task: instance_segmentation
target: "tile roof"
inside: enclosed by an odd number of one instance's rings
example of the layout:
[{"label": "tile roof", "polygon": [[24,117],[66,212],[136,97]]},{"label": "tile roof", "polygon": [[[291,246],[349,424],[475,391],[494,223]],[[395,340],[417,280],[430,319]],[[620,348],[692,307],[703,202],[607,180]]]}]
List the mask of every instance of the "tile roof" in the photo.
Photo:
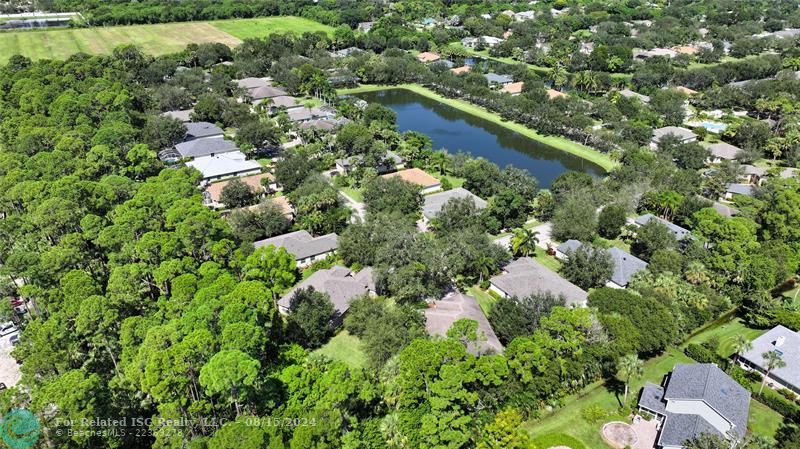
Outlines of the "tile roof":
[{"label": "tile roof", "polygon": [[[253,175],[236,178],[250,187],[253,192],[262,192],[263,188],[261,182],[262,179],[269,179],[270,181],[274,181],[274,176],[269,173],[262,173]],[[210,199],[216,202],[220,200],[222,191],[232,180],[224,180],[226,181],[216,182],[207,186],[205,191]]]},{"label": "tile roof", "polygon": [[257,248],[270,245],[285,248],[290,254],[294,255],[296,260],[300,260],[334,251],[338,246],[338,235],[334,233],[329,234],[318,237],[312,237],[306,230],[301,230],[255,242],[254,245]]},{"label": "tile roof", "polygon": [[175,146],[175,150],[179,153],[182,158],[192,157],[194,158],[232,152],[238,152],[238,148],[234,142],[221,138],[203,138],[180,143]]},{"label": "tile roof", "polygon": [[281,310],[286,311],[290,308],[292,298],[298,290],[310,287],[317,291],[327,294],[340,316],[350,308],[350,302],[360,296],[370,292],[370,285],[374,285],[371,280],[372,271],[369,267],[354,275],[348,268],[336,266],[330,269],[319,270],[293,288],[277,301]]},{"label": "tile roof", "polygon": [[552,100],[556,98],[567,98],[570,96],[569,95],[554,89],[547,89],[546,93],[547,93],[548,98]]},{"label": "tile roof", "polygon": [[466,66],[464,66],[459,67],[450,69],[451,72],[457,75],[470,72],[471,68],[472,67],[464,65]]},{"label": "tile roof", "polygon": [[440,181],[424,171],[418,168],[410,168],[383,175],[381,177],[388,178],[397,177],[407,182],[418,185],[424,188],[429,188],[441,185]]},{"label": "tile roof", "polygon": [[494,277],[490,279],[491,284],[509,296],[521,298],[536,293],[550,292],[552,294],[564,297],[568,305],[584,305],[588,296],[586,292],[529,257],[523,257],[512,262],[504,268],[505,273]]},{"label": "tile roof", "polygon": [[429,52],[422,52],[417,55],[417,59],[422,62],[432,62],[437,61],[441,58],[440,57],[437,53]]},{"label": "tile roof", "polygon": [[501,92],[503,92],[508,93],[513,95],[521,93],[523,88],[524,82],[515,82],[507,84],[501,88]]},{"label": "tile roof", "polygon": [[455,198],[471,198],[478,209],[483,209],[487,206],[487,202],[466,189],[460,187],[449,190],[424,196],[423,216],[430,220],[439,214],[439,213],[446,203]]},{"label": "tile roof", "polygon": [[771,376],[788,384],[793,385],[796,389],[800,389],[800,333],[791,330],[781,325],[778,325],[752,341],[753,348],[742,355],[742,357],[755,365],[763,368],[764,362],[762,354],[771,351],[780,351],[786,366],[772,371]]},{"label": "tile roof", "polygon": [[184,124],[187,131],[186,140],[193,139],[216,136],[221,136],[224,134],[223,130],[216,126],[215,124],[207,122],[190,122]]},{"label": "tile roof", "polygon": [[478,347],[467,348],[473,353],[502,352],[503,347],[475,298],[471,296],[457,292],[438,300],[433,301],[424,312],[426,319],[425,327],[429,335],[445,336],[454,322],[460,319],[470,319],[478,322],[478,331],[485,336],[485,341],[479,342]]}]

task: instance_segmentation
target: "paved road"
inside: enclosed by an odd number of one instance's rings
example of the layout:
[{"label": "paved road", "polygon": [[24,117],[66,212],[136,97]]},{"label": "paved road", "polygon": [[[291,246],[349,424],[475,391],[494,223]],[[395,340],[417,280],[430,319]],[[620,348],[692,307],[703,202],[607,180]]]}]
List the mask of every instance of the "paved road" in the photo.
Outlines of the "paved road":
[{"label": "paved road", "polygon": [[[551,238],[552,226],[550,222],[546,222],[531,228],[533,231],[538,232],[538,237],[539,241],[536,245],[544,249],[547,249],[547,244],[552,242]],[[494,240],[495,243],[508,249],[510,246],[511,235],[505,235],[507,236],[500,237]]]}]

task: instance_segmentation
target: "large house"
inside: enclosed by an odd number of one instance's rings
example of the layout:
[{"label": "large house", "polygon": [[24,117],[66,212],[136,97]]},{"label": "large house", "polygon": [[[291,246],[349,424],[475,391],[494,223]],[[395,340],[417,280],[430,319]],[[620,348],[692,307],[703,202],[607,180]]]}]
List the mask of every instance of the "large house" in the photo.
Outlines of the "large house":
[{"label": "large house", "polygon": [[643,226],[648,223],[652,220],[655,220],[665,226],[666,226],[676,239],[678,241],[682,240],[690,235],[690,231],[680,226],[656,216],[652,214],[645,214],[640,216],[635,219],[635,224],[639,226]]},{"label": "large house", "polygon": [[190,122],[184,124],[187,131],[184,141],[191,141],[196,139],[211,138],[217,137],[219,138],[223,137],[224,133],[222,129],[212,123],[206,122]]},{"label": "large house", "polygon": [[[267,193],[277,190],[274,176],[270,173],[260,173],[255,175],[245,176],[238,179],[250,188],[253,193],[260,196]],[[230,180],[209,184],[203,193],[204,203],[211,207],[218,208],[226,206],[221,201],[222,190],[229,184]]]},{"label": "large house", "polygon": [[723,142],[719,142],[710,145],[706,148],[710,151],[711,156],[708,162],[716,164],[720,163],[724,160],[736,160],[742,149],[733,145]]},{"label": "large house", "polygon": [[430,302],[424,312],[426,319],[426,329],[429,335],[445,336],[454,322],[461,319],[471,319],[478,323],[479,338],[475,345],[470,344],[468,350],[476,355],[491,352],[497,353],[502,352],[503,347],[475,298],[460,292],[452,292],[443,298]]},{"label": "large house", "polygon": [[295,257],[296,263],[298,267],[303,268],[308,266],[314,262],[325,259],[329,255],[334,253],[338,246],[338,235],[334,233],[329,234],[318,237],[312,237],[306,230],[301,230],[258,241],[254,243],[255,248],[271,245],[284,249]]},{"label": "large house", "polygon": [[639,400],[639,410],[655,416],[660,423],[656,444],[658,449],[682,449],[686,443],[704,434],[720,435],[727,438],[740,439],[745,436],[749,409],[750,393],[714,364],[677,364],[661,386],[646,382]]},{"label": "large house", "polygon": [[763,354],[767,352],[774,352],[782,358],[787,366],[772,370],[767,381],[772,385],[788,389],[800,395],[800,333],[790,330],[780,324],[752,341],[752,349],[741,355],[738,359],[741,365],[748,369],[754,369],[765,375],[766,369]]},{"label": "large house", "polygon": [[202,138],[187,141],[175,145],[174,149],[163,152],[162,158],[169,158],[171,157],[180,159],[191,158],[196,158],[234,152],[238,152],[239,148],[233,141],[221,138]]},{"label": "large house", "polygon": [[482,45],[482,46],[490,48],[494,47],[498,45],[504,41],[503,39],[491,36],[482,36],[480,37],[466,37],[461,40],[461,44],[465,47],[472,49],[474,49]]},{"label": "large house", "polygon": [[[647,268],[648,263],[616,247],[612,247],[605,250],[609,255],[613,263],[613,271],[611,276],[606,283],[606,287],[617,288],[626,288],[630,281],[636,273]],[[570,239],[560,245],[556,249],[556,257],[562,260],[568,259],[569,255],[581,247],[584,244],[578,240]]]},{"label": "large house", "polygon": [[[405,161],[400,155],[392,151],[387,151],[383,162],[375,168],[378,174],[384,174],[404,167]],[[335,160],[336,170],[345,175],[349,174],[354,167],[361,161],[363,160],[363,155],[355,155]]]},{"label": "large house", "polygon": [[430,220],[436,217],[440,212],[446,203],[453,199],[471,198],[478,209],[483,209],[487,207],[487,202],[466,189],[460,187],[449,190],[424,196],[423,215],[424,219]]},{"label": "large house", "polygon": [[588,297],[587,292],[573,284],[529,257],[522,257],[504,266],[503,273],[490,279],[490,290],[503,297],[512,297],[523,298],[535,294],[550,293],[557,296],[563,296],[568,306],[585,306]]},{"label": "large house", "polygon": [[654,130],[651,141],[651,147],[656,148],[662,139],[668,136],[672,136],[678,139],[680,143],[689,143],[697,141],[697,135],[690,130],[682,127],[670,126],[659,128]]},{"label": "large house", "polygon": [[334,266],[334,267],[317,271],[297,285],[277,301],[279,311],[283,314],[290,313],[291,302],[298,290],[310,288],[328,295],[336,311],[337,319],[346,313],[350,306],[350,302],[360,296],[367,294],[375,294],[375,287],[371,268],[365,268],[356,273],[342,266]]},{"label": "large house", "polygon": [[220,154],[212,154],[207,156],[197,157],[185,165],[197,169],[202,175],[203,182],[212,182],[229,178],[255,174],[260,173],[263,167],[256,161],[246,159],[246,155],[237,150]]},{"label": "large house", "polygon": [[437,179],[419,168],[410,168],[391,173],[382,175],[383,178],[388,178],[397,177],[407,182],[420,186],[422,194],[426,194],[438,191],[441,187],[441,182]]}]

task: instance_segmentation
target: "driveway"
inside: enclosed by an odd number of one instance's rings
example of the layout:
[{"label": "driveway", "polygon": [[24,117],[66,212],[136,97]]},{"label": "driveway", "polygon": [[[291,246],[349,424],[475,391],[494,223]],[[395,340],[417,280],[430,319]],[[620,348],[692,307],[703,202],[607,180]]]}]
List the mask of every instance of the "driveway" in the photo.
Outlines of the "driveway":
[{"label": "driveway", "polygon": [[11,357],[10,353],[14,347],[10,341],[10,337],[18,334],[18,330],[16,332],[0,337],[0,382],[4,383],[9,388],[14,386],[19,382],[21,375],[20,368],[15,359]]},{"label": "driveway", "polygon": [[364,203],[359,202],[355,200],[341,191],[338,193],[344,198],[347,203],[349,208],[355,211],[357,215],[361,222],[364,222],[366,217],[365,212],[365,207]]},{"label": "driveway", "polygon": [[[538,233],[538,240],[537,246],[546,249],[548,243],[552,243],[551,237],[552,229],[552,225],[549,221],[538,225],[531,228],[533,231]],[[510,234],[497,238],[493,242],[507,249],[510,249],[510,242],[512,235]]]}]

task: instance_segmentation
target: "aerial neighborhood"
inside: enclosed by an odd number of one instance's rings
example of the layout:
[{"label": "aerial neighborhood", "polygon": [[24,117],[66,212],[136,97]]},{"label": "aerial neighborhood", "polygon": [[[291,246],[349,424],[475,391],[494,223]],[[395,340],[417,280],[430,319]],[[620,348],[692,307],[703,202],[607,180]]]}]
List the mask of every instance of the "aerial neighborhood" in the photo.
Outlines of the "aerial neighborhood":
[{"label": "aerial neighborhood", "polygon": [[710,0],[368,1],[185,0],[12,2],[0,3],[0,290],[4,307],[0,309],[0,440],[12,448],[470,449],[800,449],[800,0]]}]

